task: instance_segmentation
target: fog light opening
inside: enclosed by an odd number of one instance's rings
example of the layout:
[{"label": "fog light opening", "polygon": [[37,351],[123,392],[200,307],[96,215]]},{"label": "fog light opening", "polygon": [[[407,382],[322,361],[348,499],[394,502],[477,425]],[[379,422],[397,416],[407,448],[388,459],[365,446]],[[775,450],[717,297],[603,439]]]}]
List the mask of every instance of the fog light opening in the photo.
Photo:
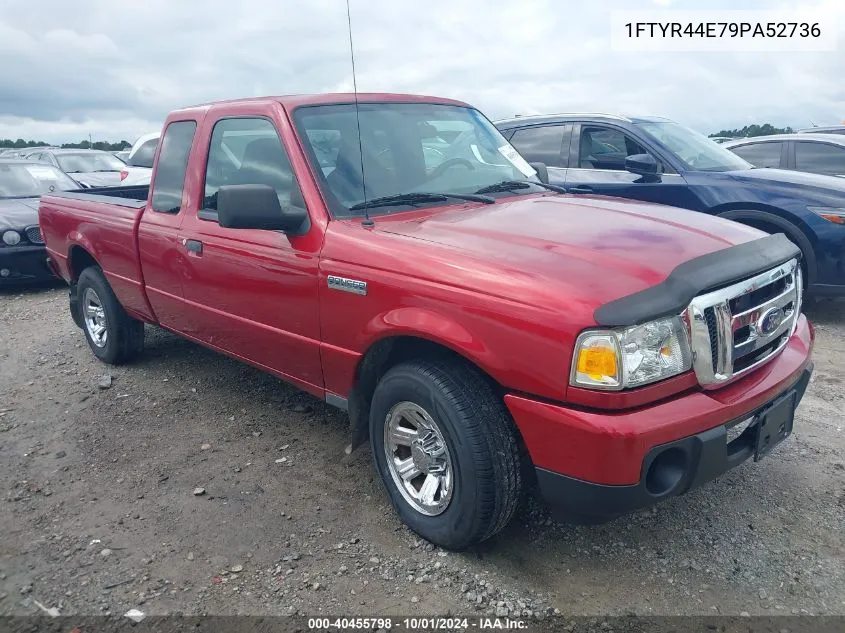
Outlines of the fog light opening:
[{"label": "fog light opening", "polygon": [[654,496],[660,496],[670,493],[682,480],[687,469],[687,453],[679,448],[674,447],[661,452],[651,463],[646,474],[645,483],[647,491]]},{"label": "fog light opening", "polygon": [[6,278],[10,276],[11,274],[11,270],[6,268],[2,268],[4,269],[0,269],[0,277]]}]

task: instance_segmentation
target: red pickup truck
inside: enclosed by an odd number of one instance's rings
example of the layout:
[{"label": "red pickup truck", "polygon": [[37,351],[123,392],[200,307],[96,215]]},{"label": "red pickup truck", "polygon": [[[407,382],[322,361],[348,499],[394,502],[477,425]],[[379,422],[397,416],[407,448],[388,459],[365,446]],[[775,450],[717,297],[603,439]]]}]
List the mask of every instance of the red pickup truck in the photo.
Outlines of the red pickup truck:
[{"label": "red pickup truck", "polygon": [[349,412],[354,447],[369,438],[376,467],[400,516],[416,533],[444,547],[462,548],[491,536],[508,524],[524,486],[534,481],[550,504],[579,521],[604,520],[685,492],[747,459],[759,460],[792,431],[794,412],[810,379],[813,332],[801,310],[802,288],[798,248],[781,235],[769,235],[732,222],[665,207],[612,198],[569,196],[547,183],[542,164],[528,165],[480,112],[461,102],[426,97],[376,94],[252,98],[173,111],[165,122],[150,186],[58,193],[41,198],[40,222],[52,268],[70,284],[70,310],[96,356],[107,363],[127,362],[143,350],[144,323],[154,324],[261,368]]}]

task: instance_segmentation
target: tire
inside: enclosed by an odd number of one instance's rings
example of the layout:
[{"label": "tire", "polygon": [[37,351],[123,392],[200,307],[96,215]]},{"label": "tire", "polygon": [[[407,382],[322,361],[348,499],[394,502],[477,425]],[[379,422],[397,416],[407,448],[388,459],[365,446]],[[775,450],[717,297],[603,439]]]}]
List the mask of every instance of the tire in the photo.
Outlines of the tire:
[{"label": "tire", "polygon": [[[489,538],[505,527],[512,517],[522,493],[520,456],[515,426],[504,404],[477,370],[457,359],[447,358],[436,361],[418,360],[401,363],[388,370],[375,389],[370,410],[370,436],[375,464],[395,508],[406,525],[423,538],[447,549],[460,550]],[[417,500],[405,485],[399,470],[391,464],[413,462],[406,472],[421,471],[408,482],[423,498]],[[403,442],[417,443],[416,449],[399,445],[385,437],[398,426]],[[422,496],[423,484],[433,476],[440,479],[430,496]],[[436,431],[424,428],[432,422]],[[416,425],[416,435],[407,432]]]},{"label": "tire", "polygon": [[[82,322],[82,328],[93,354],[102,361],[109,364],[119,364],[127,362],[135,358],[143,351],[144,327],[143,323],[129,316],[120,304],[100,268],[91,266],[83,270],[77,282],[78,316]],[[96,315],[96,304],[101,309],[100,315]],[[101,334],[99,328],[103,328]]]}]

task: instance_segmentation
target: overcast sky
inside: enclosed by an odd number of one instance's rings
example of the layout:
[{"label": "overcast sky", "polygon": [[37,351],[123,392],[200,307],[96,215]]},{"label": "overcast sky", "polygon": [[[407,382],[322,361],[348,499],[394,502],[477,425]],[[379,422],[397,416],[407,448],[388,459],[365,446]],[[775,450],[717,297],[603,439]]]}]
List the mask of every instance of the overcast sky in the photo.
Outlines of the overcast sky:
[{"label": "overcast sky", "polygon": [[[464,99],[495,119],[519,113],[595,111],[668,116],[706,133],[756,122],[798,126],[841,123],[845,117],[845,29],[840,29],[836,53],[623,53],[610,51],[609,18],[612,9],[652,8],[689,9],[764,9],[778,6],[810,12],[811,7],[826,6],[845,24],[845,0],[590,0],[350,0],[359,90],[424,93]],[[0,20],[0,138],[36,138],[57,143],[86,138],[133,141],[138,135],[159,129],[165,114],[173,108],[214,100],[258,95],[351,90],[352,86],[345,2],[340,0],[4,0]]]}]

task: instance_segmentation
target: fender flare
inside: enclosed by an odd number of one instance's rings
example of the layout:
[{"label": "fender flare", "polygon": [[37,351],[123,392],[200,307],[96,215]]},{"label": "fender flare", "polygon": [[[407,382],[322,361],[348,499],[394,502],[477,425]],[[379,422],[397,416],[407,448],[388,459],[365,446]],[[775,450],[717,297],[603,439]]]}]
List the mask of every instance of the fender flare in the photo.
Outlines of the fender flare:
[{"label": "fender flare", "polygon": [[810,241],[802,229],[792,222],[770,212],[753,209],[733,209],[716,214],[720,217],[741,223],[746,223],[746,221],[763,223],[778,227],[790,240],[798,246],[802,253],[807,281],[806,285],[808,288],[815,283],[817,274],[816,256]]}]

